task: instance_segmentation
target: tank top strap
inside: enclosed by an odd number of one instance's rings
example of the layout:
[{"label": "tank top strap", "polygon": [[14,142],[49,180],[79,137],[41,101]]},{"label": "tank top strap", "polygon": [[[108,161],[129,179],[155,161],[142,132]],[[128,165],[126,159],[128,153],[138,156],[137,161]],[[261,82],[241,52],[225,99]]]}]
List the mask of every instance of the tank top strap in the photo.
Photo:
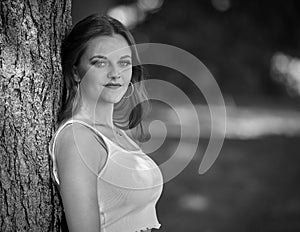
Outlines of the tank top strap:
[{"label": "tank top strap", "polygon": [[103,134],[98,130],[92,126],[85,122],[80,120],[71,119],[70,121],[73,122],[77,122],[88,127],[101,137],[104,141],[106,145],[108,150],[111,151],[115,149],[122,150],[126,152],[142,152],[142,151],[138,145],[123,131],[120,132],[126,137],[128,142],[136,148],[136,150],[127,150],[119,145],[118,145],[113,141],[109,138]]},{"label": "tank top strap", "polygon": [[50,155],[53,161],[54,176],[58,184],[59,184],[59,180],[58,179],[56,163],[55,154],[55,147],[56,141],[60,132],[67,126],[74,123],[78,123],[88,128],[94,132],[97,136],[101,138],[104,144],[101,143],[102,147],[103,145],[107,152],[107,157],[104,165],[100,171],[99,173],[92,169],[90,166],[81,154],[80,152],[79,154],[80,158],[85,166],[94,174],[97,176],[99,176],[102,172],[107,163],[108,158],[110,149],[110,146],[108,142],[107,144],[107,138],[94,128],[88,124],[82,121],[72,119],[67,121],[59,127],[50,143],[49,150]]},{"label": "tank top strap", "polygon": [[76,122],[83,125],[87,127],[96,133],[104,142],[106,146],[106,149],[110,151],[111,151],[111,145],[112,141],[109,139],[103,134],[98,130],[89,124],[83,121],[75,119],[70,119],[72,120],[68,120],[72,123]]}]

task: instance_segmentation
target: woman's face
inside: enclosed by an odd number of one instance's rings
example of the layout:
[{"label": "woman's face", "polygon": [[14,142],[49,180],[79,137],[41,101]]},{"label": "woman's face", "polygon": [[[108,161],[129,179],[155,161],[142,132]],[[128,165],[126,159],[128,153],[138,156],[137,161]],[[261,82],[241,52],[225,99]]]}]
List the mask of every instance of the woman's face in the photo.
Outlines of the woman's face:
[{"label": "woman's face", "polygon": [[80,87],[80,93],[86,103],[91,104],[98,102],[115,103],[119,102],[125,94],[131,79],[132,73],[132,67],[131,50],[127,42],[124,37],[118,34],[111,36],[100,36],[89,41],[86,49],[84,53],[81,57],[78,65],[74,67],[74,74],[77,81],[81,80]]}]

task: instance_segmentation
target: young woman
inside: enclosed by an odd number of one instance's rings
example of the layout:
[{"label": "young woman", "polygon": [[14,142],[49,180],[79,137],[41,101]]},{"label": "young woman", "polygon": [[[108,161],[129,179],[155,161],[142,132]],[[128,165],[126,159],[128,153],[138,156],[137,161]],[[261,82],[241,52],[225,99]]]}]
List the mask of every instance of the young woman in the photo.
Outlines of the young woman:
[{"label": "young woman", "polygon": [[153,160],[142,151],[134,140],[125,133],[125,129],[141,128],[141,121],[144,114],[147,101],[143,84],[143,73],[132,35],[119,21],[108,16],[92,15],[76,24],[64,42],[62,48],[62,64],[64,79],[63,104],[59,120],[59,127],[50,143],[50,152],[53,163],[53,171],[55,180],[59,187],[69,232],[131,232],[150,231],[154,228],[158,229],[160,225],[157,219],[155,206],[161,194],[163,182],[162,175],[158,167]]}]

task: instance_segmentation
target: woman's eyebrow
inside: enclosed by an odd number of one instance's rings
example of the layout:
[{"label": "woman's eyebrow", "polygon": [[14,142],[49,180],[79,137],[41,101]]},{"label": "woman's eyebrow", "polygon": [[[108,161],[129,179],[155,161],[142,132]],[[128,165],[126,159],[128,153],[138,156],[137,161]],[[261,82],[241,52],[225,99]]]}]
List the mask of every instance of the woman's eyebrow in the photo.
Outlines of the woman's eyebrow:
[{"label": "woman's eyebrow", "polygon": [[107,57],[100,55],[94,55],[96,56],[92,56],[89,60],[91,60],[95,58],[106,59],[107,59]]},{"label": "woman's eyebrow", "polygon": [[[89,59],[90,61],[95,58],[104,59],[108,60],[106,59],[109,59],[105,56],[101,55],[96,55],[94,56],[93,56]],[[131,56],[129,55],[123,55],[125,56],[121,56],[120,59],[131,58]]]},{"label": "woman's eyebrow", "polygon": [[131,57],[130,55],[125,55],[121,57],[119,58],[121,59],[128,58],[132,58]]}]

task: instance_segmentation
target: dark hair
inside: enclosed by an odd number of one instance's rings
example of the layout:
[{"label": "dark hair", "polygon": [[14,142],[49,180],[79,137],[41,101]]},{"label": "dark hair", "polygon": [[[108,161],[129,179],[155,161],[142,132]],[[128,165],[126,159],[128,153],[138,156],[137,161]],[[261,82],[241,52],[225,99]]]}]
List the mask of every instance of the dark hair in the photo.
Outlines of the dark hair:
[{"label": "dark hair", "polygon": [[[131,48],[132,52],[132,61],[133,65],[132,70],[132,77],[131,81],[134,85],[135,89],[133,93],[129,98],[123,99],[119,102],[115,104],[114,111],[114,124],[123,129],[132,129],[139,125],[140,127],[141,134],[143,134],[143,130],[141,122],[150,107],[143,82],[144,76],[143,68],[140,61],[135,44],[134,38],[126,27],[117,20],[109,16],[96,14],[94,14],[87,17],[76,24],[63,42],[61,52],[62,68],[64,79],[63,85],[62,104],[61,110],[58,117],[58,122],[59,124],[67,120],[72,117],[74,100],[76,96],[77,88],[77,84],[73,75],[73,66],[78,63],[86,48],[88,43],[90,40],[100,36],[112,36],[115,34],[119,34],[123,36]],[[132,109],[129,113],[128,109]]]}]

